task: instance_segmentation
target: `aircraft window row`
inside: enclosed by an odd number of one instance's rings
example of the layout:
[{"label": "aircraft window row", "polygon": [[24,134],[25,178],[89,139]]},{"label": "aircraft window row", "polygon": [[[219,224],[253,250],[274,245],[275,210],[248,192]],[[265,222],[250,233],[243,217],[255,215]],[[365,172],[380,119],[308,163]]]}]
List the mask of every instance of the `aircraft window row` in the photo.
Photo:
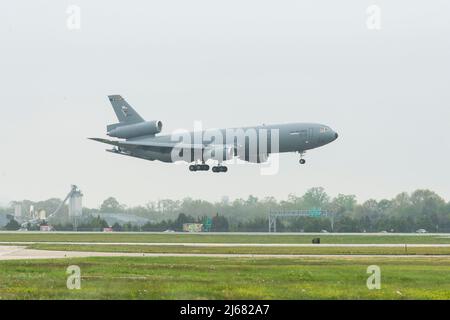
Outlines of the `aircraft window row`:
[{"label": "aircraft window row", "polygon": [[299,131],[294,131],[290,132],[290,135],[304,135],[308,132],[305,130],[301,130]]}]

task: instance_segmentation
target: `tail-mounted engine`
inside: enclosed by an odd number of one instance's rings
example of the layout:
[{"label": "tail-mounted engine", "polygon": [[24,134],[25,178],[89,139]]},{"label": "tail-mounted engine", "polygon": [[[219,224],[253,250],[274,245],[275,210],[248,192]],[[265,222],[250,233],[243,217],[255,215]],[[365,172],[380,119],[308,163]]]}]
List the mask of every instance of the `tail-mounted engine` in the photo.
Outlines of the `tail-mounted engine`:
[{"label": "tail-mounted engine", "polygon": [[154,135],[161,132],[163,125],[161,121],[148,121],[146,122],[142,122],[128,125],[114,124],[107,127],[108,135],[109,136],[124,139],[129,139],[144,136]]}]

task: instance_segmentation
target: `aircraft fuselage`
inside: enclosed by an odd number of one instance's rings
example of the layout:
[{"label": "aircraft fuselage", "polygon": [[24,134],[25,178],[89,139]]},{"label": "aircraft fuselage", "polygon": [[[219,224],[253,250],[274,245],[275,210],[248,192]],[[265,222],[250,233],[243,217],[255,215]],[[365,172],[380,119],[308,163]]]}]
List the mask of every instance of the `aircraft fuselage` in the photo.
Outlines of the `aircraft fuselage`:
[{"label": "aircraft fuselage", "polygon": [[190,171],[208,171],[210,166],[205,163],[211,159],[219,165],[212,168],[214,172],[226,172],[228,168],[221,163],[235,158],[254,163],[262,163],[267,161],[270,154],[274,154],[290,152],[300,152],[300,164],[306,163],[303,157],[305,151],[323,146],[334,141],[338,138],[338,134],[328,126],[315,123],[290,123],[237,128],[184,131],[175,131],[171,134],[161,134],[163,123],[157,120],[146,121],[119,95],[110,95],[109,99],[119,122],[107,126],[107,135],[121,140],[111,140],[100,138],[90,138],[96,141],[114,146],[112,150],[106,150],[114,153],[153,161],[172,162],[184,161],[190,163],[196,163],[189,166]]},{"label": "aircraft fuselage", "polygon": [[[278,130],[278,153],[295,152],[302,152],[323,146],[336,140],[338,136],[336,132],[329,127],[325,125],[314,123],[287,123],[289,124],[267,125],[263,125],[254,127],[250,127],[223,129],[213,129],[196,132],[192,131],[183,135],[183,137],[173,134],[165,134],[147,137],[141,137],[128,140],[142,144],[165,143],[181,142],[187,143],[182,138],[188,139],[190,143],[200,143],[206,146],[213,144],[218,145],[217,135],[223,137],[219,144],[225,146],[232,144],[235,149],[239,148],[239,141],[245,141],[244,147],[245,155],[244,160],[248,161],[252,150],[251,143],[256,143],[257,154],[264,147],[260,144],[264,144],[268,154],[274,153],[272,135]],[[136,149],[128,150],[121,148],[121,151],[127,155],[150,160],[157,160],[165,162],[173,162],[172,155],[172,150],[164,148],[149,151]],[[196,157],[192,151],[192,156],[188,162],[193,162],[198,160],[202,160],[200,155]]]}]

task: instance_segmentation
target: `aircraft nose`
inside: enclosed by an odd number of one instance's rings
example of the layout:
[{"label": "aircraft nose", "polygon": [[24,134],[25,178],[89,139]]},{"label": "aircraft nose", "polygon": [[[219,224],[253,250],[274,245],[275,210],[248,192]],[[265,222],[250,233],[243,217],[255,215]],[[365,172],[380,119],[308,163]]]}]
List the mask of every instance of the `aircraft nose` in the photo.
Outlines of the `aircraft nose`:
[{"label": "aircraft nose", "polygon": [[335,132],[335,141],[337,139],[339,135],[337,135],[339,134]]}]

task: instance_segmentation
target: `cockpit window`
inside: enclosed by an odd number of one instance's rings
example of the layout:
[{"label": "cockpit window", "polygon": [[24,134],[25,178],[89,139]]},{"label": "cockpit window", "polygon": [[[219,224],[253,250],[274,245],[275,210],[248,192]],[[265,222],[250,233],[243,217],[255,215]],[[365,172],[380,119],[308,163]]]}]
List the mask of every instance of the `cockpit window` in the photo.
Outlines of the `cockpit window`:
[{"label": "cockpit window", "polygon": [[326,127],[321,127],[320,129],[320,133],[324,133],[330,131],[330,128]]}]

